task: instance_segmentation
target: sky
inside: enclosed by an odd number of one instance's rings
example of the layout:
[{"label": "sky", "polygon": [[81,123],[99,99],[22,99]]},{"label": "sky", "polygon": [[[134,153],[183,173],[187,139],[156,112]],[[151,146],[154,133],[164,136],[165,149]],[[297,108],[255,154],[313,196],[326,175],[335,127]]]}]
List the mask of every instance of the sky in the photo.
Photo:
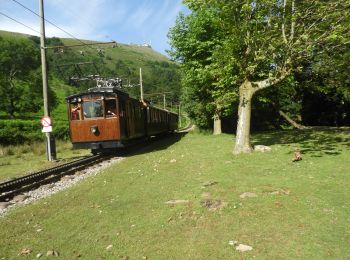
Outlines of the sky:
[{"label": "sky", "polygon": [[[44,17],[48,20],[77,38],[82,39],[101,41],[115,41],[121,43],[132,44],[141,44],[146,43],[151,45],[154,50],[166,55],[166,50],[170,49],[167,36],[169,29],[175,24],[175,20],[180,11],[187,13],[188,9],[183,5],[181,0],[44,0]],[[6,17],[6,15],[28,26],[37,31],[40,31],[40,22],[39,17],[24,8],[15,2],[21,3],[36,13],[39,12],[38,0],[0,0],[0,30],[19,32],[39,36],[38,33]],[[54,37],[72,38],[57,28],[46,22],[46,37]]]}]

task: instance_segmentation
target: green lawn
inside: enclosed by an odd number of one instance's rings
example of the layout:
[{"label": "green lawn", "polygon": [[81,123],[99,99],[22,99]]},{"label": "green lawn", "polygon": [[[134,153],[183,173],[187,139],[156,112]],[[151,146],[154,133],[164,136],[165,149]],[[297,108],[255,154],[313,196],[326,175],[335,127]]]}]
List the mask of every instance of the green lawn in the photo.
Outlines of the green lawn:
[{"label": "green lawn", "polygon": [[[273,132],[257,134],[253,138],[255,144],[271,145],[273,152],[233,156],[231,152],[233,147],[232,135],[213,136],[197,134],[179,135],[164,139],[138,152],[117,164],[67,190],[32,204],[14,209],[0,221],[0,258],[15,259],[24,247],[33,250],[26,258],[33,259],[39,252],[44,254],[51,249],[58,251],[62,259],[73,259],[80,256],[84,259],[118,259],[126,256],[130,259],[197,259],[350,259],[350,190],[350,133],[349,129],[318,129],[316,130]],[[239,253],[228,243],[232,240],[254,247],[251,252]],[[295,148],[301,148],[303,160],[295,163],[291,162]],[[188,204],[171,206],[164,203],[174,199],[189,200]],[[251,198],[239,198],[243,192],[253,192],[258,196]],[[209,206],[219,201],[224,208],[215,210],[203,206]]]}]

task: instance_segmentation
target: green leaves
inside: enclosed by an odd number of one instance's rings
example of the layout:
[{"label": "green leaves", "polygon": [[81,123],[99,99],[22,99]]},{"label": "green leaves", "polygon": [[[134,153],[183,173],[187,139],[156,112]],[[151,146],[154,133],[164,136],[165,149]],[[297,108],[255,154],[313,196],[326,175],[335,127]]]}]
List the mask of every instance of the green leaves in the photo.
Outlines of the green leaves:
[{"label": "green leaves", "polygon": [[12,118],[26,112],[35,112],[39,110],[42,104],[42,84],[40,71],[37,71],[40,65],[40,54],[39,49],[35,47],[33,43],[28,39],[12,38],[6,39],[0,38],[0,90],[2,101],[0,104],[0,111],[5,112]]},{"label": "green leaves", "polygon": [[[191,96],[187,96],[191,102],[212,103],[225,107],[235,102],[240,84],[246,80],[253,82],[276,79],[282,75],[291,74],[292,81],[288,76],[283,83],[273,86],[278,87],[282,94],[278,96],[266,92],[267,97],[259,98],[260,102],[267,104],[273,98],[275,103],[279,103],[294,114],[300,112],[300,98],[293,101],[288,93],[296,87],[293,73],[303,75],[308,78],[308,82],[317,81],[317,90],[329,94],[331,89],[342,94],[344,98],[349,96],[348,70],[350,57],[349,52],[350,33],[349,28],[350,24],[349,15],[350,4],[349,0],[311,1],[297,1],[293,0],[283,1],[268,0],[256,1],[221,0],[204,0],[198,1],[188,0],[184,2],[193,12],[187,16],[179,16],[177,23],[170,33],[170,38],[173,49],[173,56],[181,62],[182,73],[186,75],[182,83],[188,89],[194,89]],[[316,72],[323,75],[322,79],[315,77]],[[189,109],[195,109],[197,106],[191,105]],[[207,113],[214,112],[209,109]],[[288,106],[288,102],[293,105]]]}]

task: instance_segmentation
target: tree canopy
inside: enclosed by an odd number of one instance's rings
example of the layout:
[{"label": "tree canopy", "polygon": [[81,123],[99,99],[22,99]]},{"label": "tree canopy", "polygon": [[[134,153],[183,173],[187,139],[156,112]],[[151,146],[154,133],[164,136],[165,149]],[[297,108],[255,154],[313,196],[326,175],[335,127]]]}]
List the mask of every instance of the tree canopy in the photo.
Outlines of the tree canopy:
[{"label": "tree canopy", "polygon": [[[5,39],[0,37],[0,95],[2,98],[0,105],[0,110],[6,113],[12,118],[19,116],[24,113],[32,112],[36,112],[40,110],[42,106],[42,83],[40,65],[40,51],[30,40],[18,38]],[[55,106],[56,102],[55,95],[50,89],[51,106]]]},{"label": "tree canopy", "polygon": [[[336,68],[341,68],[341,62],[337,61],[335,54],[349,49],[349,1],[343,0],[322,1],[318,0],[307,1],[287,0],[266,0],[262,1],[248,0],[243,1],[233,0],[186,0],[185,3],[193,12],[187,16],[180,15],[175,26],[170,32],[170,36],[172,47],[171,55],[182,63],[183,74],[189,75],[190,79],[195,82],[193,89],[198,89],[198,85],[203,85],[209,96],[213,96],[217,91],[216,85],[223,89],[222,93],[232,92],[239,96],[238,119],[234,153],[248,152],[252,150],[250,142],[250,129],[252,98],[257,92],[273,86],[279,89],[283,86],[289,86],[288,82],[295,82],[295,74],[311,70],[315,76],[324,64],[334,73],[340,75]],[[212,43],[205,46],[205,65],[201,66],[203,71],[196,71],[197,65],[203,63],[203,56],[195,55],[202,50],[202,45],[196,43],[192,40],[201,35],[200,32],[208,37],[207,42]],[[197,76],[210,74],[214,83],[199,81]],[[206,30],[206,24],[202,22],[207,13],[212,19],[210,30]],[[201,104],[207,104],[207,99],[200,99]],[[340,83],[343,94],[348,92]],[[325,88],[320,83],[319,88]],[[330,67],[332,63],[337,66]]]}]

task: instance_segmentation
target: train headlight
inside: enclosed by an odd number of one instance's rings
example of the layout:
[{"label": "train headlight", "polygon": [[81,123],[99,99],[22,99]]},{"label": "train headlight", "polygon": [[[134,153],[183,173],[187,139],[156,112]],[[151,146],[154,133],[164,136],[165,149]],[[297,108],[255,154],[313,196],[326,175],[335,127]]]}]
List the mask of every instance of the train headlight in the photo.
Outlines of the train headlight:
[{"label": "train headlight", "polygon": [[98,135],[99,133],[98,126],[95,125],[90,127],[90,132],[93,134]]}]

